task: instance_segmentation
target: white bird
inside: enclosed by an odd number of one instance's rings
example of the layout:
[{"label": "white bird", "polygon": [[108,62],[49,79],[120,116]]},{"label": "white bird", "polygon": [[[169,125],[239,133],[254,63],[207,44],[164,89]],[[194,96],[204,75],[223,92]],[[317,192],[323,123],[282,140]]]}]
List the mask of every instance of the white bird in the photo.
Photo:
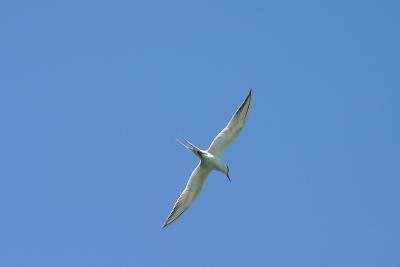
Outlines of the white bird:
[{"label": "white bird", "polygon": [[212,170],[216,170],[225,174],[230,182],[229,172],[229,168],[220,158],[225,150],[234,140],[242,129],[251,103],[252,94],[252,90],[250,90],[246,98],[239,108],[235,113],[225,128],[215,137],[210,146],[206,151],[200,149],[186,140],[186,145],[177,139],[178,142],[191,151],[201,159],[199,163],[192,173],[185,188],[176,202],[170,214],[164,224],[163,228],[167,227],[183,214],[191,205],[201,190],[206,178]]}]

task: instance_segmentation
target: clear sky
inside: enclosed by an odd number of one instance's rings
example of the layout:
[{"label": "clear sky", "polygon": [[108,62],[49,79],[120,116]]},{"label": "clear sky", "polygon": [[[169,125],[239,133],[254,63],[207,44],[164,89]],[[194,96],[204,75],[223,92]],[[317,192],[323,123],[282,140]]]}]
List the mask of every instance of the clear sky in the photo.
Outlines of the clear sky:
[{"label": "clear sky", "polygon": [[[1,1],[0,13],[0,266],[55,266],[59,267],[114,266],[274,266],[287,267],[400,266],[400,140],[400,51],[399,1],[64,1]],[[195,203],[181,218],[164,231],[161,227],[197,162],[196,158],[177,143],[174,137],[184,137],[204,149],[224,126],[245,97],[249,88],[253,88],[253,103],[244,129],[223,157],[230,167],[231,183],[220,173],[212,173]]]}]

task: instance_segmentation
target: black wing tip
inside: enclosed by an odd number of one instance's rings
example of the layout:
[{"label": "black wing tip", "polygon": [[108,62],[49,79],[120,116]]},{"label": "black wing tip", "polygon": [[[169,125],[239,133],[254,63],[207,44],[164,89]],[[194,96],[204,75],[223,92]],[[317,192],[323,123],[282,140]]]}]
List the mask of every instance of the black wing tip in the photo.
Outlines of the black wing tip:
[{"label": "black wing tip", "polygon": [[251,89],[250,87],[249,92],[246,98],[238,109],[234,116],[236,116],[243,112],[244,107],[248,101],[249,103],[250,101],[250,103],[247,107],[246,112],[245,110],[246,114],[246,117],[248,112],[248,111],[250,107],[251,102],[252,94],[252,87]]},{"label": "black wing tip", "polygon": [[174,222],[174,220],[171,220],[171,216],[169,216],[166,220],[162,226],[163,230],[164,229],[170,225],[170,224]]},{"label": "black wing tip", "polygon": [[164,223],[162,227],[164,229],[174,222],[182,215],[185,210],[180,213],[180,214],[175,217],[173,217],[173,214],[174,212],[177,208],[179,204],[178,205],[176,204],[173,209],[173,210]]},{"label": "black wing tip", "polygon": [[250,88],[249,91],[248,95],[246,99],[247,101],[247,98],[251,98],[252,96],[252,92],[253,88]]},{"label": "black wing tip", "polygon": [[174,220],[170,220],[170,218],[168,218],[164,223],[162,227],[162,229],[164,229],[168,227],[168,226],[174,222]]}]

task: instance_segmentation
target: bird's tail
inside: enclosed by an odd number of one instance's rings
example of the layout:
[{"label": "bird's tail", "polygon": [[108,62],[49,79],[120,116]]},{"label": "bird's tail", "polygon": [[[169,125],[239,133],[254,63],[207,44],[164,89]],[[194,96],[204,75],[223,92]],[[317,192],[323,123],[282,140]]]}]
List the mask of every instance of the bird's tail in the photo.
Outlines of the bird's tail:
[{"label": "bird's tail", "polygon": [[186,143],[186,144],[181,141],[180,139],[176,138],[177,142],[178,142],[186,148],[190,150],[195,153],[197,153],[197,151],[201,151],[201,149],[200,149],[187,140],[188,139],[183,138]]}]

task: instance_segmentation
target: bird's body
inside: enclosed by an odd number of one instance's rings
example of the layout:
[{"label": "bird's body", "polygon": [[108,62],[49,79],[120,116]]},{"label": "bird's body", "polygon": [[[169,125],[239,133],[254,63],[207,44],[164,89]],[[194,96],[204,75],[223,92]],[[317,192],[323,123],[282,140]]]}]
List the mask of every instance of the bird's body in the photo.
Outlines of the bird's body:
[{"label": "bird's body", "polygon": [[179,197],[166,221],[163,226],[164,228],[173,222],[185,212],[191,205],[201,190],[207,176],[213,170],[219,171],[225,174],[230,182],[229,171],[229,167],[222,161],[221,157],[227,146],[233,142],[243,127],[251,102],[252,91],[251,90],[245,100],[233,116],[226,127],[216,136],[207,151],[200,149],[186,140],[187,144],[184,144],[178,140],[181,144],[191,151],[200,158],[200,162],[195,169],[194,169],[184,190]]},{"label": "bird's body", "polygon": [[226,174],[228,172],[227,167],[227,166],[222,160],[220,157],[217,157],[212,154],[208,152],[206,152],[202,155],[201,159],[202,165],[203,163],[204,168],[208,168],[210,169],[219,171]]}]

